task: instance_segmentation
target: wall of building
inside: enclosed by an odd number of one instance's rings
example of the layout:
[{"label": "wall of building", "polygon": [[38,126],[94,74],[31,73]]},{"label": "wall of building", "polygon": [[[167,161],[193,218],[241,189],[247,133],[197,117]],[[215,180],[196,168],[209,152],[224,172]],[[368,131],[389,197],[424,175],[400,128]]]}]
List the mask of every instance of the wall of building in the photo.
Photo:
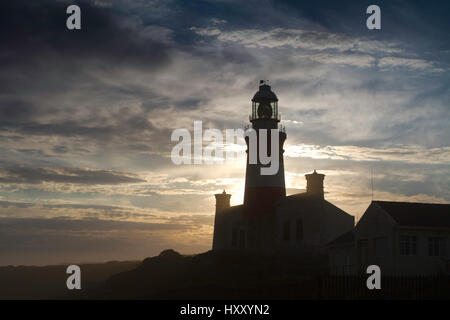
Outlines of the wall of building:
[{"label": "wall of building", "polygon": [[[298,252],[316,250],[314,251],[326,253],[326,244],[340,235],[350,230],[354,227],[354,218],[323,200],[316,200],[313,205],[308,205],[307,202],[297,201],[293,201],[277,207],[276,218],[276,242],[277,248],[281,251],[294,251]],[[289,240],[285,236],[285,231],[287,222],[289,225]],[[298,237],[297,227],[300,223],[302,228]]]},{"label": "wall of building", "polygon": [[[320,222],[320,214],[316,215],[312,212],[306,210],[302,210],[298,208],[282,208],[277,211],[276,228],[276,240],[277,248],[283,251],[291,250],[294,251],[302,251],[316,249],[320,246],[323,237]],[[297,223],[301,223],[299,231],[300,234],[297,238]],[[286,226],[289,234],[287,238],[285,237],[285,233]]]},{"label": "wall of building", "polygon": [[[374,264],[380,266],[383,274],[393,274],[396,272],[395,263],[395,254],[396,238],[394,232],[395,221],[389,216],[376,204],[371,204],[357,224],[355,235],[355,248],[359,273],[364,274],[366,273],[367,266]],[[383,248],[377,248],[378,241],[384,243]]]},{"label": "wall of building", "polygon": [[[422,275],[435,275],[449,272],[448,267],[450,257],[449,248],[450,230],[439,230],[427,228],[410,228],[398,227],[395,221],[376,204],[371,204],[357,225],[355,233],[355,250],[360,273],[365,273],[367,266],[372,264],[380,266],[383,275],[417,276]],[[445,251],[441,256],[435,257],[429,255],[428,242],[428,237],[438,237],[443,238]],[[415,237],[416,246],[415,251],[408,254],[401,248],[402,236]]]},{"label": "wall of building", "polygon": [[[450,265],[450,255],[449,248],[450,230],[441,230],[421,228],[395,228],[395,262],[397,274],[404,275],[431,275],[450,274],[450,270],[448,268]],[[413,236],[416,240],[416,248],[415,253],[406,254],[401,248],[402,236]],[[438,256],[430,255],[429,244],[429,237],[434,238],[440,238],[442,242],[444,252],[440,252]]]},{"label": "wall of building", "polygon": [[357,267],[354,243],[346,243],[348,244],[337,245],[329,247],[329,256],[330,270],[330,274],[335,275],[353,275],[357,273]]},{"label": "wall of building", "polygon": [[248,245],[248,226],[243,216],[242,210],[236,210],[236,208],[232,208],[224,212],[220,213],[220,219],[218,219],[215,228],[218,228],[220,230],[219,235],[220,233],[219,243],[214,250],[232,250],[245,249]]},{"label": "wall of building", "polygon": [[274,252],[274,237],[275,227],[274,215],[252,216],[247,215],[243,206],[237,206],[220,213],[215,225],[215,229],[216,239],[213,250],[230,250],[251,251],[270,254]]}]

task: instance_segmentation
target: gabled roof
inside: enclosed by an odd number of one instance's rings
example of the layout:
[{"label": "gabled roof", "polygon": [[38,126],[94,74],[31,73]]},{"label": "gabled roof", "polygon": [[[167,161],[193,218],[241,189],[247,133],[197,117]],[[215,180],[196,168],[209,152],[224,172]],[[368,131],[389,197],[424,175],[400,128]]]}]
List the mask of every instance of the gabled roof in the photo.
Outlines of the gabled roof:
[{"label": "gabled roof", "polygon": [[317,211],[323,211],[332,212],[341,215],[351,216],[348,213],[322,198],[317,197],[310,194],[306,192],[303,193],[295,194],[284,197],[278,200],[275,205],[277,207],[300,207],[306,212],[313,214]]},{"label": "gabled roof", "polygon": [[225,214],[225,212],[229,214],[238,213],[242,212],[244,210],[244,206],[242,204],[240,205],[231,206],[228,208],[224,209],[223,213],[224,212]]},{"label": "gabled roof", "polygon": [[309,198],[309,194],[308,196],[307,192],[301,192],[303,193],[298,193],[292,194],[281,199],[280,200],[280,201],[287,200],[293,200],[300,199]]},{"label": "gabled roof", "polygon": [[374,201],[372,202],[379,205],[386,213],[390,215],[397,224],[401,226],[423,227],[444,228],[450,228],[450,204],[415,203],[403,202]]}]

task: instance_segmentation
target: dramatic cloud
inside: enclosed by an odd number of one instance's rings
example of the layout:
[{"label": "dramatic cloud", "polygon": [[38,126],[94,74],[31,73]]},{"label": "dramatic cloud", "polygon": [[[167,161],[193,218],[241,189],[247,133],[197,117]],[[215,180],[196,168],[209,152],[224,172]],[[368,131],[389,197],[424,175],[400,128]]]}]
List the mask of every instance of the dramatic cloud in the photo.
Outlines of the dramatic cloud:
[{"label": "dramatic cloud", "polygon": [[344,65],[351,65],[361,67],[369,67],[373,66],[376,60],[375,58],[369,55],[363,54],[345,54],[317,53],[319,54],[314,54],[299,56],[296,57],[301,58],[305,58],[314,61],[326,64],[329,63]]},{"label": "dramatic cloud", "polygon": [[274,48],[286,46],[298,49],[298,48],[318,51],[329,50],[329,49],[341,52],[347,51],[368,52],[375,52],[392,53],[401,51],[398,47],[398,43],[386,43],[379,41],[370,41],[357,38],[351,38],[342,34],[309,30],[293,29],[276,28],[268,30],[249,29],[233,31],[222,31],[217,28],[200,28],[192,27],[191,29],[199,35],[210,36],[216,36],[219,41],[228,42],[236,42],[252,48],[261,47]]},{"label": "dramatic cloud", "polygon": [[441,72],[446,70],[436,68],[435,70],[434,65],[432,62],[421,59],[413,59],[393,57],[385,57],[381,59],[380,58],[378,65],[381,67],[404,67],[413,69],[418,70],[430,69],[434,71],[438,71]]},{"label": "dramatic cloud", "polygon": [[353,146],[327,146],[301,145],[299,146],[289,146],[286,151],[285,155],[289,157],[309,157],[315,159],[331,159],[342,160],[365,161],[397,161],[407,163],[442,164],[450,165],[450,147],[436,148],[426,148],[419,146],[413,146],[382,148],[372,148]]},{"label": "dramatic cloud", "polygon": [[[450,80],[449,76],[450,56],[448,2],[431,6],[425,1],[395,3],[382,0],[382,31],[373,32],[365,27],[365,4],[360,1],[339,2],[328,0],[319,2],[293,1],[204,1],[200,2],[104,0],[77,1],[82,11],[82,30],[70,31],[66,28],[66,7],[71,1],[18,1],[0,2],[0,264],[60,262],[64,261],[142,258],[170,247],[188,253],[210,248],[215,194],[226,188],[233,204],[242,203],[245,171],[245,155],[223,165],[174,165],[170,159],[172,131],[177,128],[193,129],[193,121],[203,121],[203,128],[242,128],[246,124],[259,79],[268,79],[278,96],[282,124],[286,126],[288,137],[285,146],[286,181],[289,193],[305,189],[304,174],[315,169],[326,173],[325,186],[327,199],[354,215],[360,215],[371,201],[371,177],[378,200],[450,202],[450,145]],[[223,145],[225,149],[239,149],[243,146]]]},{"label": "dramatic cloud", "polygon": [[145,180],[139,179],[132,175],[126,175],[123,173],[103,170],[76,168],[38,168],[16,167],[9,168],[0,169],[0,183],[32,183],[30,184],[46,182],[84,184],[106,184],[111,185],[125,183],[130,183],[145,182]]},{"label": "dramatic cloud", "polygon": [[3,218],[0,222],[0,264],[5,265],[13,263],[42,265],[47,263],[98,262],[117,259],[117,253],[121,251],[121,259],[140,259],[145,256],[152,256],[173,245],[177,246],[187,253],[194,253],[200,248],[204,250],[210,245],[207,233],[199,230],[195,238],[189,236],[191,227],[173,222],[162,224],[124,222],[92,219],[88,220],[42,219],[11,219]]}]

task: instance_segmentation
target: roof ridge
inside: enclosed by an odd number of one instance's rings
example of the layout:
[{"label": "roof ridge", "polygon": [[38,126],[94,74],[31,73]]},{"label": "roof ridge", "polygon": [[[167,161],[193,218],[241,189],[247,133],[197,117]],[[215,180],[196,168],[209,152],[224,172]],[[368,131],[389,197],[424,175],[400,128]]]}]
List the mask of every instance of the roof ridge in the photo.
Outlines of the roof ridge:
[{"label": "roof ridge", "polygon": [[435,203],[417,202],[399,201],[395,201],[377,200],[372,200],[372,202],[377,203],[386,203],[403,204],[412,204],[429,205],[442,205],[446,206],[450,205],[450,203]]}]

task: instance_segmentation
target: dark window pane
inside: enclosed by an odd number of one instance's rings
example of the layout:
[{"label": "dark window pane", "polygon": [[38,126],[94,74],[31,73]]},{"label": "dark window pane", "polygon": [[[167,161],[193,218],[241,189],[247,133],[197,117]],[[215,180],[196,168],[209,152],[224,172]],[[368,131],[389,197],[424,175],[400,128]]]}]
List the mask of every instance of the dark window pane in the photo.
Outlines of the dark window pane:
[{"label": "dark window pane", "polygon": [[408,256],[409,255],[416,255],[417,253],[417,237],[415,236],[408,236],[402,235],[400,238],[400,254]]},{"label": "dark window pane", "polygon": [[443,256],[445,253],[445,240],[444,238],[434,237],[429,237],[428,240],[428,250],[429,256]]}]

